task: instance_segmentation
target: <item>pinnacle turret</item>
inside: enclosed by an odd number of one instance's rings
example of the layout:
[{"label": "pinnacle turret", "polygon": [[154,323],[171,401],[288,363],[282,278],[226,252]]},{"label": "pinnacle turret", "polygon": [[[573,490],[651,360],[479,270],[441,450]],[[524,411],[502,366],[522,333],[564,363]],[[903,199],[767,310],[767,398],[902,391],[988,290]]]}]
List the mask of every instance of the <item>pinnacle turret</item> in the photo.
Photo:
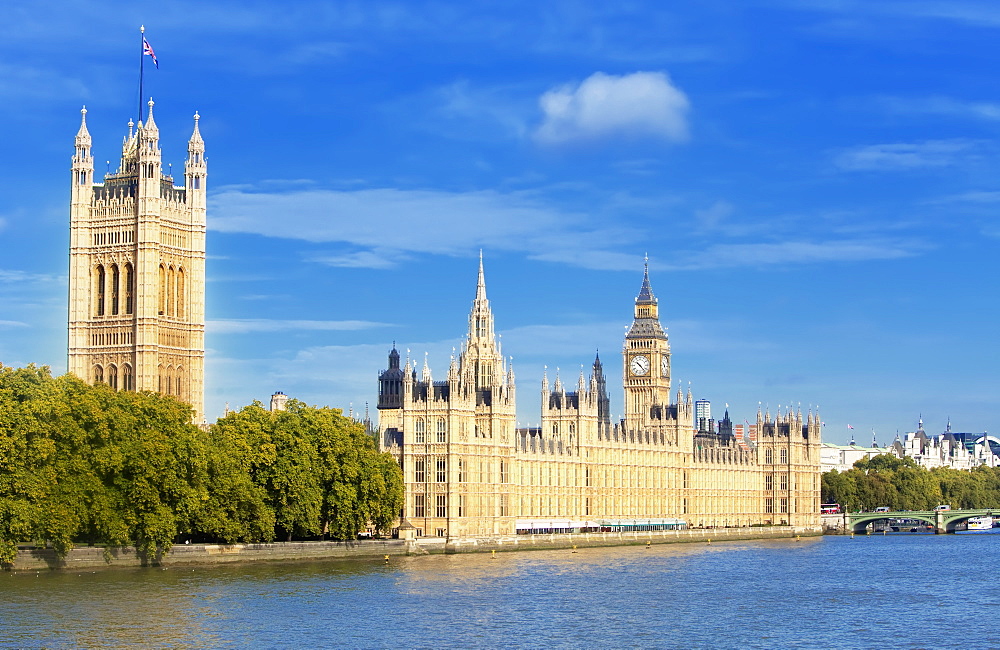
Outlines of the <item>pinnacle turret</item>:
[{"label": "pinnacle turret", "polygon": [[190,145],[199,144],[205,144],[200,133],[199,124],[200,116],[197,110],[193,117],[194,121],[193,131],[191,136],[189,140],[189,149],[191,148]]},{"label": "pinnacle turret", "polygon": [[81,124],[77,134],[76,135],[75,143],[77,148],[83,147],[90,148],[92,140],[87,127],[86,120],[87,109],[84,105],[81,110]]},{"label": "pinnacle turret", "polygon": [[151,97],[147,103],[148,109],[147,118],[143,130],[150,136],[158,135],[158,128],[154,121],[153,110],[154,102]]}]

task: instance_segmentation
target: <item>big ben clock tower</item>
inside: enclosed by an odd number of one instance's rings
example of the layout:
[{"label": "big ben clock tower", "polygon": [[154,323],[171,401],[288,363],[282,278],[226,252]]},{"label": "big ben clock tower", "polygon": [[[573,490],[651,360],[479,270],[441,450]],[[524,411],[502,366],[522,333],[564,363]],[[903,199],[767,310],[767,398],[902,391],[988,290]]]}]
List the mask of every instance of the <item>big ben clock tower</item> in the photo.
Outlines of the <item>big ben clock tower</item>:
[{"label": "big ben clock tower", "polygon": [[650,415],[650,407],[654,404],[669,405],[670,377],[670,349],[667,336],[658,319],[658,305],[649,283],[647,258],[640,292],[635,300],[634,319],[625,338],[623,349],[625,408],[625,419],[627,428],[638,428],[647,423]]}]

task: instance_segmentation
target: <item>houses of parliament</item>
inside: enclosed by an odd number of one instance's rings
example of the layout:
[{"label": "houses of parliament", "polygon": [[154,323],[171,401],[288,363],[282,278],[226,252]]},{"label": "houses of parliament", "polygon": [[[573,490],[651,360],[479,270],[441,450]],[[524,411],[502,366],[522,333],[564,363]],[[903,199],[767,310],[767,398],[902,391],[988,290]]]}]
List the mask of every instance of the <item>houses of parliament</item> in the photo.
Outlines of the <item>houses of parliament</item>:
[{"label": "houses of parliament", "polygon": [[451,360],[445,379],[434,380],[426,361],[419,375],[408,358],[403,365],[395,346],[388,354],[388,368],[380,373],[378,406],[380,447],[396,456],[403,470],[406,496],[401,525],[420,535],[451,537],[489,536],[519,533],[630,529],[660,530],[675,527],[735,527],[777,524],[818,528],[820,484],[820,414],[787,411],[774,417],[758,412],[752,443],[732,434],[732,426],[720,426],[719,432],[695,430],[692,392],[671,394],[671,352],[646,267],[621,355],[625,402],[623,419],[611,422],[610,399],[600,357],[594,359],[589,377],[581,374],[574,387],[542,377],[540,427],[517,428],[515,375],[497,343],[481,257],[477,285],[462,352]]},{"label": "houses of parliament", "polygon": [[[397,459],[403,471],[406,499],[399,526],[418,535],[456,537],[595,528],[625,522],[647,527],[788,525],[818,528],[820,474],[820,422],[818,413],[758,413],[750,441],[722,425],[718,432],[695,430],[692,394],[671,393],[671,351],[646,268],[620,358],[624,373],[624,418],[612,423],[609,394],[600,357],[593,361],[589,378],[581,374],[574,386],[541,378],[541,427],[517,428],[515,373],[498,345],[481,259],[465,343],[442,380],[433,380],[426,361],[421,373],[393,347],[379,378],[377,444]],[[92,144],[83,108],[71,169],[68,337],[68,370],[91,384],[101,382],[119,390],[154,390],[192,404],[196,424],[204,422],[206,159],[196,113],[181,183],[165,172],[151,99],[144,119],[128,124],[117,169],[95,183]]]}]

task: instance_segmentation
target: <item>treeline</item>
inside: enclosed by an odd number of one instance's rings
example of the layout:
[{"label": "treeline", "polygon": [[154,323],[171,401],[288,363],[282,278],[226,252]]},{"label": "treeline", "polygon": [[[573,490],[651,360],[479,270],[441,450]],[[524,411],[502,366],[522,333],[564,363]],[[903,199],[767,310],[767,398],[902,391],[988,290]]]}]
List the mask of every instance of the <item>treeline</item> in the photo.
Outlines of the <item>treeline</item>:
[{"label": "treeline", "polygon": [[969,471],[946,468],[928,469],[918,466],[912,458],[899,458],[889,453],[857,461],[852,469],[845,472],[830,471],[823,474],[821,492],[823,503],[838,503],[847,511],[870,511],[877,507],[887,506],[893,510],[929,510],[940,504],[949,504],[954,508],[967,509],[1000,507],[1000,468],[979,467]]},{"label": "treeline", "polygon": [[181,538],[227,543],[322,537],[352,539],[369,525],[379,532],[388,532],[403,502],[401,470],[389,454],[380,453],[362,426],[335,409],[310,407],[291,399],[285,411],[271,413],[258,402],[227,415],[206,430],[191,424],[191,408],[173,398],[147,392],[115,391],[105,385],[90,386],[70,375],[53,378],[47,368],[13,369],[0,365],[0,564],[13,562],[20,542],[47,542],[62,555],[77,544],[132,545],[147,555],[161,554]]}]

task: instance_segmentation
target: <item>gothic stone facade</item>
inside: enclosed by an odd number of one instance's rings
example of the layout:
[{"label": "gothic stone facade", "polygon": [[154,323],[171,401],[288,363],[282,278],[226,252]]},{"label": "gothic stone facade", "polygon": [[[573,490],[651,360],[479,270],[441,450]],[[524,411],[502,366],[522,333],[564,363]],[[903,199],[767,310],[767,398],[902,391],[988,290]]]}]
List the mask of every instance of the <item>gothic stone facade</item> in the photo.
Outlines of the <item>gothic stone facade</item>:
[{"label": "gothic stone facade", "polygon": [[557,377],[551,387],[547,377],[542,382],[541,427],[516,429],[514,373],[497,344],[480,260],[477,293],[469,319],[467,339],[458,358],[452,358],[445,381],[433,381],[426,360],[420,378],[408,358],[402,368],[395,347],[389,354],[389,367],[379,375],[379,445],[396,456],[403,470],[406,495],[402,524],[415,527],[419,534],[455,537],[510,534],[537,526],[559,528],[590,522],[677,518],[692,526],[746,526],[771,523],[810,527],[819,526],[820,448],[820,415],[789,411],[774,418],[758,412],[753,444],[729,435],[697,435],[693,426],[693,398],[678,391],[671,402],[670,349],[646,271],[635,305],[634,320],[623,345],[625,416],[619,423],[610,422],[608,394],[601,359],[595,359],[589,379],[581,374],[573,391]]},{"label": "gothic stone facade", "polygon": [[175,396],[193,406],[195,422],[204,421],[204,377],[206,184],[207,168],[197,114],[188,147],[183,186],[174,186],[173,178],[163,173],[158,131],[150,99],[146,123],[130,124],[128,136],[124,138],[119,166],[116,172],[106,174],[102,183],[95,183],[91,141],[84,108],[72,163],[68,338],[68,366],[70,371],[89,383],[104,382],[117,389],[154,391]]}]

